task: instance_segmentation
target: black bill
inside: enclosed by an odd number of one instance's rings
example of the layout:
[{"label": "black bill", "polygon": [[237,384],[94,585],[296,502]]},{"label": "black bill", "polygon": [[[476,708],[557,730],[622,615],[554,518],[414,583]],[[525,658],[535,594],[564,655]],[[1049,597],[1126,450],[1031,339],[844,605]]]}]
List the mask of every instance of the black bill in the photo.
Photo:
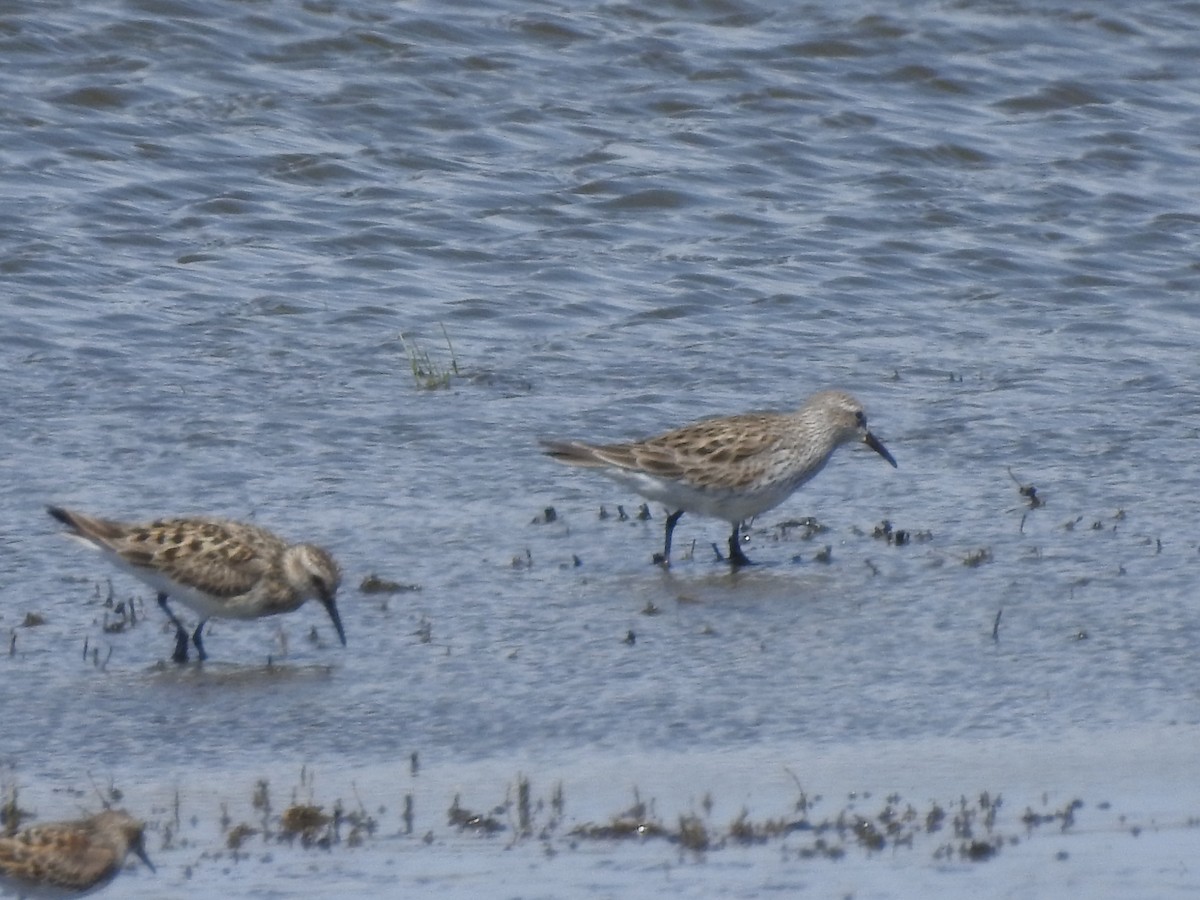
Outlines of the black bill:
[{"label": "black bill", "polygon": [[891,454],[883,444],[871,433],[867,432],[863,438],[863,440],[867,445],[881,456],[894,467],[897,467],[897,463]]}]

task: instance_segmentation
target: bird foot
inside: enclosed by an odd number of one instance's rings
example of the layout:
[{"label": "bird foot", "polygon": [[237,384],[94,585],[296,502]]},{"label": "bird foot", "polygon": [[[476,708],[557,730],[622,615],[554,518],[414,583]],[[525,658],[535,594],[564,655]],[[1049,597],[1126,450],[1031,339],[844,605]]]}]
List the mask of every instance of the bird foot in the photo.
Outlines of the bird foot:
[{"label": "bird foot", "polygon": [[179,629],[176,634],[176,642],[175,649],[172,656],[172,660],[177,664],[184,664],[188,662],[188,647],[189,639],[186,631]]},{"label": "bird foot", "polygon": [[733,570],[746,566],[754,565],[753,561],[748,558],[736,543],[731,540],[728,556],[723,555],[715,541],[712,545],[714,553],[718,561],[727,562]]}]

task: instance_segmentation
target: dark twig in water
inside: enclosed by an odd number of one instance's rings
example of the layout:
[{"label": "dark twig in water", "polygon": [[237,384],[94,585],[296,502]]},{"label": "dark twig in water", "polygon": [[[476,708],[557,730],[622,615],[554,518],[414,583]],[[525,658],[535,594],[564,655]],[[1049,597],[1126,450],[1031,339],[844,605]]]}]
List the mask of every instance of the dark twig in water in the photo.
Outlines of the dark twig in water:
[{"label": "dark twig in water", "polygon": [[999,636],[999,628],[1003,609],[1001,607],[997,612],[994,621],[992,633],[993,642],[998,642]]},{"label": "dark twig in water", "polygon": [[1008,471],[1010,477],[1018,487],[1020,495],[1024,497],[1028,500],[1030,509],[1035,509],[1045,505],[1045,500],[1038,496],[1037,488],[1032,484],[1023,484],[1015,475],[1009,466]]},{"label": "dark twig in water", "polygon": [[517,776],[517,799],[518,827],[520,836],[529,836],[532,832],[530,805],[530,782],[528,778],[522,775]]}]

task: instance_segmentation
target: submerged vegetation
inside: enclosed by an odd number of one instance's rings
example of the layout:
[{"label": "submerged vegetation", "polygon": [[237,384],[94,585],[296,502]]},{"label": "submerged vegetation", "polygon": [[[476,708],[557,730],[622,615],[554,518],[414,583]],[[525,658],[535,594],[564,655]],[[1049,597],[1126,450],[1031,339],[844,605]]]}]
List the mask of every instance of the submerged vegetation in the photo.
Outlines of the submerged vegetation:
[{"label": "submerged vegetation", "polygon": [[[838,803],[805,791],[796,777],[796,796],[783,814],[757,816],[745,805],[730,819],[717,814],[713,794],[705,792],[686,810],[672,814],[660,814],[658,802],[633,786],[631,802],[606,820],[567,822],[564,784],[555,781],[547,797],[536,795],[529,777],[521,774],[501,788],[501,802],[477,808],[464,802],[461,789],[454,792],[444,817],[434,818],[460,836],[503,840],[506,849],[527,843],[550,855],[578,849],[583,843],[661,843],[696,860],[723,850],[777,844],[784,860],[841,860],[853,854],[869,860],[885,852],[925,852],[933,861],[985,862],[1006,848],[1032,839],[1046,827],[1058,835],[1070,833],[1088,805],[1076,797],[1056,808],[1043,796],[1041,811],[1028,807],[1004,817],[1005,803],[1002,796],[985,791],[948,802],[930,800],[918,805],[893,792],[876,801],[870,792],[854,792]],[[396,794],[398,823],[388,825],[389,808],[377,797],[378,806],[369,812],[353,785],[353,802],[317,802],[314,771],[305,766],[286,806],[277,811],[269,781],[259,778],[245,802],[252,821],[237,821],[229,812],[230,801],[219,802],[219,845],[204,850],[201,859],[245,859],[260,850],[282,844],[308,850],[332,851],[340,846],[359,847],[380,841],[406,843],[412,846],[444,844],[449,837],[437,823],[419,824],[413,792]],[[183,821],[197,827],[200,818],[194,811],[181,817],[179,794],[172,809],[159,809],[160,821],[149,818],[151,832],[161,834],[160,852],[197,846],[196,838],[176,842]],[[9,831],[30,814],[18,809],[16,787],[6,788],[0,821]],[[1136,837],[1140,828],[1119,815],[1112,830]],[[1170,826],[1158,822],[1158,827],[1200,828],[1200,817]],[[1097,803],[1090,808],[1112,815],[1110,804]],[[414,758],[406,773],[409,779],[418,776]]]},{"label": "submerged vegetation", "polygon": [[460,372],[456,355],[444,323],[441,328],[448,353],[448,363],[441,363],[434,360],[427,349],[415,341],[409,341],[401,332],[399,339],[406,353],[414,381],[419,388],[430,390],[448,388],[453,378],[459,377]]}]

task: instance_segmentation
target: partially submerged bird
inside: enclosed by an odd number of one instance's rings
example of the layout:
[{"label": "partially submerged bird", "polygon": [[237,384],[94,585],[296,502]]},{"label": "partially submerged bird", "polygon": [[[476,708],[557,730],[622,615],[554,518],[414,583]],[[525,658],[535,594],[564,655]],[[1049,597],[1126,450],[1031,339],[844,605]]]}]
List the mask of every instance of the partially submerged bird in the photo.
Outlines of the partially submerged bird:
[{"label": "partially submerged bird", "polygon": [[188,633],[167,603],[169,596],[192,608],[201,618],[191,637],[200,661],[206,658],[201,632],[208,618],[252,619],[294,611],[310,598],[317,598],[328,612],[342,644],[347,643],[335,600],[340,581],[340,569],[328,551],[309,543],[290,545],[271,532],[256,525],[218,519],[202,518],[162,519],[147,523],[127,523],[94,517],[50,505],[48,513],[71,529],[70,534],[103,554],[117,566],[156,589],[158,602],[177,630],[173,661],[184,664],[188,658]]},{"label": "partially submerged bird", "polygon": [[728,560],[734,568],[750,563],[740,546],[740,531],[743,521],[777,506],[820,471],[838,446],[857,441],[867,445],[895,467],[894,457],[868,429],[862,404],[847,392],[833,390],[816,393],[795,413],[751,413],[703,420],[647,439],[625,443],[599,445],[576,441],[542,440],[547,455],[566,464],[596,469],[651,501],[662,502],[668,509],[663,553],[654,560],[669,565],[673,529],[684,511],[731,522]]},{"label": "partially submerged bird", "polygon": [[6,884],[20,896],[64,894],[68,891],[82,893],[105,885],[118,874],[128,853],[133,851],[152,872],[154,868],[144,848],[144,824],[122,810],[108,810],[83,819],[38,824],[10,836],[0,836],[0,888]]}]

